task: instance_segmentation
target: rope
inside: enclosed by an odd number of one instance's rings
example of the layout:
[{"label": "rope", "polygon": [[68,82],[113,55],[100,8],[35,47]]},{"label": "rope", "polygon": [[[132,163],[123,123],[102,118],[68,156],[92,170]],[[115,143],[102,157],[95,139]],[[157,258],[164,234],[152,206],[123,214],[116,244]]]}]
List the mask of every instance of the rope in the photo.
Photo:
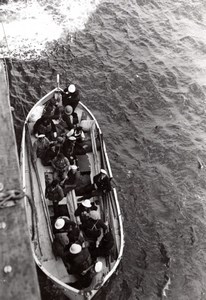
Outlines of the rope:
[{"label": "rope", "polygon": [[15,190],[9,190],[4,192],[0,192],[0,208],[6,207],[9,206],[7,202],[10,201],[14,201],[22,199],[25,195],[23,191],[22,190],[18,190],[14,189]]}]

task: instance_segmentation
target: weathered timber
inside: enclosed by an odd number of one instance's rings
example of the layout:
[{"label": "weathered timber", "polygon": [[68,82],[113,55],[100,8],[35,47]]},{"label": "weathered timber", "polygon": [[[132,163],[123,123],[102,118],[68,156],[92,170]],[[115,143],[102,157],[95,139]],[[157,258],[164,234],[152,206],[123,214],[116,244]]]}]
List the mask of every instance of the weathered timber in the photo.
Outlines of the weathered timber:
[{"label": "weathered timber", "polygon": [[[24,207],[24,200],[22,199],[15,201],[13,206],[0,207],[0,291],[0,299],[3,300],[29,300],[40,300],[40,293],[35,265],[30,244],[29,234]],[[1,89],[0,94],[0,175],[0,181],[3,185],[3,190],[0,194],[0,204],[5,193],[6,195],[8,190],[22,190],[19,167],[17,150],[9,99],[9,91],[6,73],[3,62],[1,59],[0,64],[0,85]]]}]

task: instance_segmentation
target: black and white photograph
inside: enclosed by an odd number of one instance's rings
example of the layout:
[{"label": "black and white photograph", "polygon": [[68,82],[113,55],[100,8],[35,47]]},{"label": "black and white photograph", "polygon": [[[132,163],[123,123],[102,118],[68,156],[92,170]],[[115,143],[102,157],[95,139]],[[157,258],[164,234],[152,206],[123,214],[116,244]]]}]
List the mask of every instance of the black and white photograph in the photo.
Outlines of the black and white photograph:
[{"label": "black and white photograph", "polygon": [[0,225],[0,300],[206,300],[206,68],[206,2],[202,0],[10,0],[0,0]]}]

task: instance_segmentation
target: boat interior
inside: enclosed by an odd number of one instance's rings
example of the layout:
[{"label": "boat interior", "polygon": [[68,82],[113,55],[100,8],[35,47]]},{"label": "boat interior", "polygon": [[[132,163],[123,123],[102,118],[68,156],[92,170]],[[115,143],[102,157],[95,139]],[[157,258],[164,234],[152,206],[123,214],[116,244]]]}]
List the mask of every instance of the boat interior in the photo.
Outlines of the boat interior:
[{"label": "boat interior", "polygon": [[[32,206],[27,202],[27,206],[30,217],[28,219],[30,230],[34,233],[33,240],[33,249],[39,266],[44,268],[47,272],[60,281],[69,285],[77,280],[75,276],[67,272],[67,267],[62,259],[54,254],[52,247],[54,236],[54,214],[52,202],[45,198],[46,180],[53,180],[53,170],[52,166],[43,166],[40,159],[37,159],[38,176],[37,177],[31,162],[31,152],[27,149],[24,160],[25,168],[25,186],[27,193],[30,191],[30,198],[34,201]],[[80,102],[75,111],[78,115],[79,124],[82,126],[85,137],[84,142],[88,145],[86,154],[77,156],[77,162],[80,173],[80,185],[87,184],[93,180],[93,176],[99,173],[100,169],[104,168],[112,179],[112,175],[101,131],[95,119],[88,109]],[[112,232],[115,242],[115,249],[108,258],[101,257],[97,258],[103,262],[103,267],[102,272],[104,277],[111,271],[118,257],[121,245],[121,235],[119,221],[119,213],[116,206],[116,192],[114,187],[104,198],[97,196],[90,199],[98,208],[99,217],[104,221],[107,221]],[[77,195],[76,189],[72,189],[58,204],[62,216],[67,216],[76,223],[80,224],[79,217],[75,217],[74,213],[78,205],[78,198],[83,195]],[[34,123],[43,110],[45,104],[49,99],[53,97],[53,91],[35,105],[27,119],[27,123],[32,144],[33,144],[36,138],[32,133]]]}]

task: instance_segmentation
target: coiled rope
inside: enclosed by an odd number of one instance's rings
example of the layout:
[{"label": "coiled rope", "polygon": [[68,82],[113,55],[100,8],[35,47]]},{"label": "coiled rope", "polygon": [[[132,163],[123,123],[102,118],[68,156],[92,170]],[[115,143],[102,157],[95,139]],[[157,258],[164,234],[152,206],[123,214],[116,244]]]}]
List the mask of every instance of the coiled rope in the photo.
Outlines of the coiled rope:
[{"label": "coiled rope", "polygon": [[11,206],[11,203],[8,202],[13,201],[14,201],[22,199],[25,195],[25,194],[22,190],[14,189],[13,190],[9,190],[4,192],[0,192],[0,208],[7,207],[7,206]]}]

